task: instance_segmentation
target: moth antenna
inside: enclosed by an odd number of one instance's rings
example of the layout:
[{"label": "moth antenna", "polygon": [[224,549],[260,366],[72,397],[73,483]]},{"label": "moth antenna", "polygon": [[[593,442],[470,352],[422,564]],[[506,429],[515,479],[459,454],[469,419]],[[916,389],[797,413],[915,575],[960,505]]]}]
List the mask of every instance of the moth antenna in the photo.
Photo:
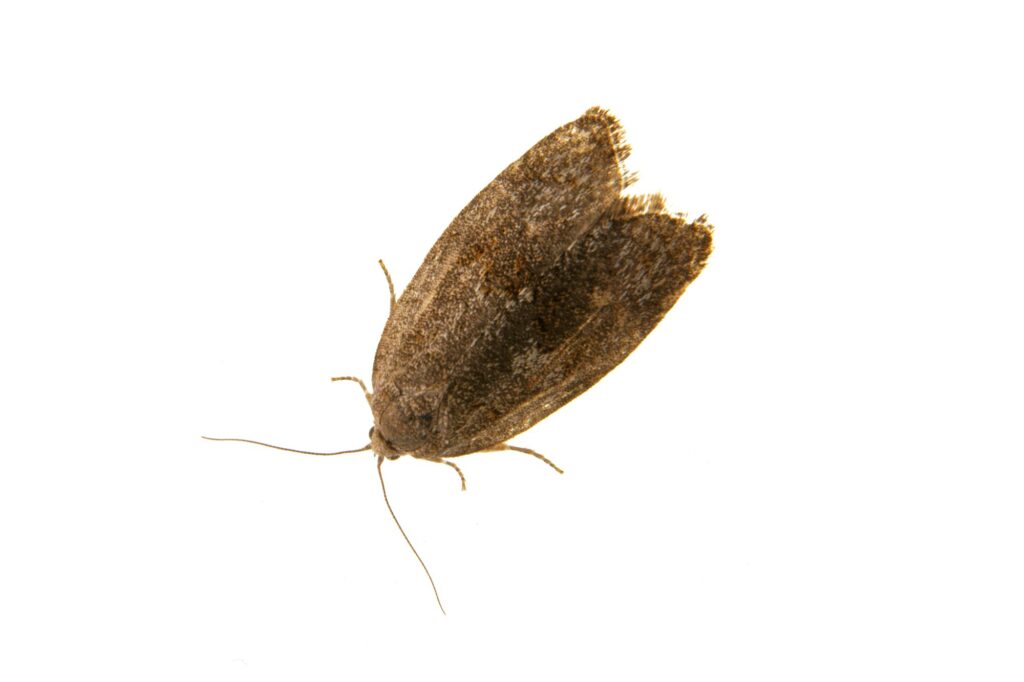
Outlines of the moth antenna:
[{"label": "moth antenna", "polygon": [[368,444],[359,449],[333,452],[319,452],[307,451],[283,447],[252,440],[236,438],[220,438],[201,436],[203,439],[215,441],[243,442],[279,450],[303,454],[322,456],[329,456],[356,453],[366,451],[371,449],[371,444]]},{"label": "moth antenna", "polygon": [[444,615],[446,615],[435,584],[429,570],[408,537],[398,520],[390,504],[386,490],[382,473],[382,467],[383,457],[378,456],[377,461],[378,474],[381,484],[384,499],[387,507],[396,525],[410,548],[421,565],[427,576],[433,590],[438,605]]},{"label": "moth antenna", "polygon": [[372,405],[372,395],[368,390],[364,382],[357,377],[351,376],[344,376],[340,377],[332,377],[330,381],[340,381],[344,380],[356,382],[361,388],[368,403]]},{"label": "moth antenna", "polygon": [[378,262],[385,275],[389,289],[390,299],[390,309],[389,313],[394,311],[396,304],[396,300],[394,286],[390,275],[382,259],[379,259]]}]

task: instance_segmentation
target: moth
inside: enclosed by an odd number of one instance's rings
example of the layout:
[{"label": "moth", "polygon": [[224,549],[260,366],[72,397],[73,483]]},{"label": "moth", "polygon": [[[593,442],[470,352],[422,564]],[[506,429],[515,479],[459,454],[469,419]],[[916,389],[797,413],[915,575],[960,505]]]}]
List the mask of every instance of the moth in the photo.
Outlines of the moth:
[{"label": "moth", "polygon": [[445,464],[457,471],[465,490],[465,478],[453,458],[477,452],[512,450],[531,455],[562,471],[542,454],[507,442],[582,393],[624,360],[657,324],[704,267],[712,249],[712,227],[703,216],[693,221],[667,211],[661,195],[629,196],[623,193],[635,178],[622,165],[631,152],[619,123],[608,111],[595,107],[542,139],[489,183],[456,217],[435,244],[398,300],[385,267],[392,305],[374,358],[371,392],[358,377],[336,377],[361,385],[374,418],[366,447],[335,453],[304,453],[330,455],[372,450],[388,510],[429,577],[440,607],[441,602],[431,576],[391,509],[381,471],[382,462],[404,456]]}]

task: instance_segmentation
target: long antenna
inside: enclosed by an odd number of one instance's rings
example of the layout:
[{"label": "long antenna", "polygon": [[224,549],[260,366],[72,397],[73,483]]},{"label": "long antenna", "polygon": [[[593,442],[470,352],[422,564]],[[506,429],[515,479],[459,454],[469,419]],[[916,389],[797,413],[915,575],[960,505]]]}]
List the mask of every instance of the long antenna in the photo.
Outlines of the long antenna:
[{"label": "long antenna", "polygon": [[398,520],[389,502],[382,474],[381,466],[384,458],[378,455],[377,462],[377,468],[380,481],[385,502],[390,513],[396,525],[410,548],[423,568],[429,580],[439,607],[444,615],[446,615],[435,584],[431,575],[425,563],[411,542]]},{"label": "long antenna", "polygon": [[[377,461],[378,476],[380,480],[385,503],[391,516],[403,537],[422,567],[427,576],[442,614],[446,614],[439,596],[436,586],[428,568],[399,522],[389,501],[382,473],[382,467],[383,457],[378,456]],[[307,451],[273,445],[254,440],[235,438],[218,438],[202,436],[205,440],[217,441],[240,442],[253,444],[274,449],[303,454],[322,456],[329,456],[356,453],[371,450],[371,443],[358,449],[334,452],[319,452]]]},{"label": "long antenna", "polygon": [[274,449],[303,454],[322,456],[331,456],[344,454],[348,454],[366,451],[371,449],[371,444],[368,444],[359,449],[333,452],[317,452],[307,451],[283,447],[252,440],[236,438],[219,438],[200,436],[204,439],[214,441],[244,442]]}]

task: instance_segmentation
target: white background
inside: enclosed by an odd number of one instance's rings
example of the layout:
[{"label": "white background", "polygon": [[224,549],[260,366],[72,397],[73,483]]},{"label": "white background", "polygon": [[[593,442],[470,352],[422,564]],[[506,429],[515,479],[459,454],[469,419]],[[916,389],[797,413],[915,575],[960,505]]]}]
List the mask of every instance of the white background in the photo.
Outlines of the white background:
[{"label": "white background", "polygon": [[[753,4],[551,3],[345,7],[341,3],[209,2],[6,2],[0,12],[0,277],[3,325],[0,487],[0,677],[11,680],[676,679],[710,680],[1021,679],[1024,675],[1024,447],[1022,443],[1022,133],[1020,24],[1006,3]],[[442,617],[421,571],[386,514],[370,454],[324,459],[199,440],[200,435],[249,437],[311,450],[362,446],[372,418],[356,386],[327,381],[339,373],[368,376],[388,301],[377,258],[384,258],[401,289],[448,222],[488,181],[541,137],[599,103],[626,126],[641,191],[664,191],[673,210],[710,214],[717,248],[705,272],[639,350],[594,389],[513,442],[545,452],[567,471],[561,478],[528,456],[492,452],[462,459],[468,493],[448,468],[403,459],[385,467],[395,509],[432,570],[450,615]]]}]

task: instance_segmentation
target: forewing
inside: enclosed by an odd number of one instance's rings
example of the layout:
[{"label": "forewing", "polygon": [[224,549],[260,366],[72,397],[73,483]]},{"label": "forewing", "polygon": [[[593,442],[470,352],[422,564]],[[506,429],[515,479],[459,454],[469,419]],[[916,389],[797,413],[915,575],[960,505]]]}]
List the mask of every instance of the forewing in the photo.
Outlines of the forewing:
[{"label": "forewing", "polygon": [[701,219],[688,224],[684,218],[664,213],[660,198],[622,200],[618,209],[598,222],[489,327],[485,336],[461,358],[452,375],[436,420],[437,442],[430,445],[438,455],[453,456],[482,450],[504,441],[525,430],[589,388],[633,351],[653,328],[702,269],[712,249],[711,227]]},{"label": "forewing", "polygon": [[501,173],[464,208],[439,239],[397,303],[385,327],[375,358],[373,374],[375,415],[387,412],[392,423],[402,424],[418,418],[424,432],[437,433],[436,413],[449,385],[455,361],[482,342],[481,331],[491,328],[578,239],[615,205],[626,182],[621,163],[628,153],[619,124],[609,113],[595,108],[547,136]]}]

